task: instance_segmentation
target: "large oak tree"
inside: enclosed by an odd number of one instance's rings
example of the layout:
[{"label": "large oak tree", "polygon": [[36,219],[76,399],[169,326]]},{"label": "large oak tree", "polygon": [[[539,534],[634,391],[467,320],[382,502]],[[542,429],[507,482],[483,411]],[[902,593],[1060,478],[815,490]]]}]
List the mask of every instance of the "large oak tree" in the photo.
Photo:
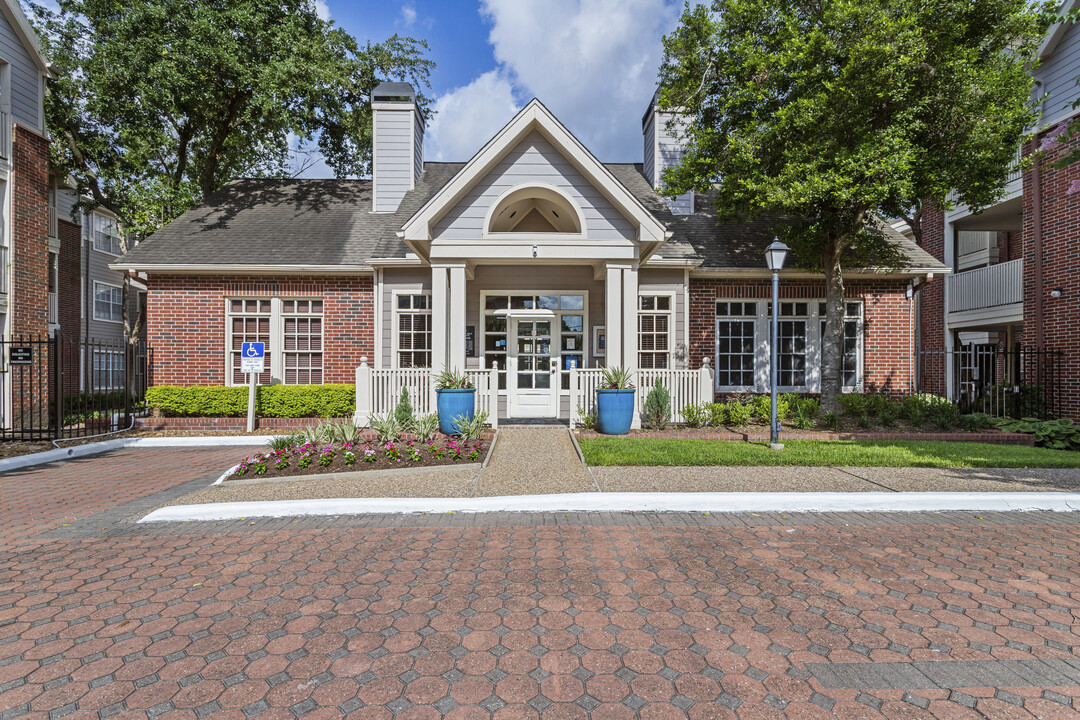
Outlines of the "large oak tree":
[{"label": "large oak tree", "polygon": [[872,265],[894,267],[901,262],[893,246],[875,226],[879,217],[907,217],[917,236],[921,235],[920,213],[925,201],[947,208],[955,201],[982,208],[1000,198],[1018,146],[1036,115],[1030,104],[1033,49],[1041,28],[1038,12],[1025,0],[717,0],[686,8],[677,29],[665,38],[665,56],[660,74],[662,106],[683,112],[689,121],[685,138],[688,149],[682,164],[664,174],[669,193],[694,189],[713,193],[720,217],[728,219],[778,218],[777,231],[793,248],[796,264],[825,274],[827,312],[823,346],[822,397],[825,409],[835,409],[841,388],[844,268]]}]

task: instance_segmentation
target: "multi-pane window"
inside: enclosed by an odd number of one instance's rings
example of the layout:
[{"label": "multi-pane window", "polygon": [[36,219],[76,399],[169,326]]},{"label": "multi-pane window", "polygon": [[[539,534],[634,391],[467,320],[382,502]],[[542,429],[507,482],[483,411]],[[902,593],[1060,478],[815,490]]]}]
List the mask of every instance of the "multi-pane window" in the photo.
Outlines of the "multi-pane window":
[{"label": "multi-pane window", "polygon": [[94,319],[118,322],[122,322],[123,316],[123,291],[121,287],[95,282],[94,287]]},{"label": "multi-pane window", "polygon": [[284,375],[282,380],[286,384],[323,384],[323,318],[323,302],[319,300],[282,300],[283,341],[282,350]]},{"label": "multi-pane window", "polygon": [[717,342],[716,383],[719,388],[752,388],[754,384],[757,303],[755,302],[722,301],[717,303]]},{"label": "multi-pane window", "polygon": [[[842,386],[846,389],[857,389],[859,384],[859,344],[860,328],[862,317],[862,302],[845,302],[842,360]],[[826,307],[825,303],[819,303],[818,310],[820,321],[822,365],[824,362],[824,346]]]},{"label": "multi-pane window", "polygon": [[93,242],[95,250],[109,253],[115,255],[120,255],[122,251],[117,223],[115,219],[99,213],[92,213],[92,221],[91,230],[93,237]]},{"label": "multi-pane window", "polygon": [[431,307],[430,296],[421,294],[411,295],[397,295],[397,342],[396,355],[399,368],[422,367],[431,367]]},{"label": "multi-pane window", "polygon": [[106,351],[94,350],[93,355],[93,382],[95,390],[108,390],[121,388],[123,384],[124,366],[124,354],[119,351]]},{"label": "multi-pane window", "polygon": [[257,381],[261,384],[270,384],[272,379],[271,364],[274,350],[274,344],[271,339],[272,303],[271,299],[231,299],[229,303],[229,324],[231,340],[229,347],[229,362],[232,384],[243,385],[247,380],[247,375],[241,371],[241,353],[244,342],[265,342],[264,372],[260,374]]},{"label": "multi-pane window", "polygon": [[[526,322],[508,319],[507,310],[532,310],[549,311],[555,322],[549,333],[559,332],[557,343],[552,333],[549,340],[552,345],[545,356],[549,361],[557,359],[560,375],[560,387],[564,390],[569,390],[569,374],[571,366],[584,369],[586,354],[586,296],[582,294],[554,295],[491,295],[484,296],[484,313],[483,366],[490,369],[496,362],[501,370],[506,370],[508,359],[507,349],[508,331],[513,332],[512,324]],[[506,389],[506,372],[499,372],[499,389]],[[519,370],[522,362],[519,351]]]},{"label": "multi-pane window", "polygon": [[778,365],[779,369],[779,387],[805,387],[807,383],[807,319],[809,315],[809,304],[805,302],[780,302],[779,343]]},{"label": "multi-pane window", "polygon": [[671,297],[662,295],[658,296],[639,296],[638,336],[639,354],[639,367],[643,369],[666,369],[669,365],[669,336],[671,320]]}]

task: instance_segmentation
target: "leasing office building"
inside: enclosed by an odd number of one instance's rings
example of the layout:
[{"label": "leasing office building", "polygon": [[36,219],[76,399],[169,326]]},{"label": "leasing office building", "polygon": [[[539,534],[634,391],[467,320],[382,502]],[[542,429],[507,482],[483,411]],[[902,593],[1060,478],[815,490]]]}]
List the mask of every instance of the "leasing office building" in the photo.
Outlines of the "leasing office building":
[{"label": "leasing office building", "polygon": [[[568,417],[570,368],[621,365],[637,368],[698,368],[707,359],[715,369],[716,394],[768,390],[768,278],[762,252],[772,238],[764,224],[719,224],[706,200],[691,193],[667,201],[656,193],[663,169],[680,160],[666,117],[651,103],[642,121],[644,155],[641,163],[602,163],[536,99],[529,103],[467,163],[424,162],[424,118],[407,83],[384,83],[373,92],[374,160],[371,180],[242,180],[232,183],[140,244],[118,266],[148,274],[148,335],[153,351],[152,384],[242,385],[239,350],[243,341],[267,342],[269,362],[260,382],[297,384],[351,382],[363,356],[379,368],[430,367],[499,368],[499,417]],[[904,392],[913,384],[914,320],[910,286],[944,271],[943,265],[901,236],[885,228],[907,259],[902,270],[848,273],[843,377],[849,389],[886,388]],[[819,276],[794,271],[782,273],[780,384],[785,391],[818,392],[824,285]]]}]

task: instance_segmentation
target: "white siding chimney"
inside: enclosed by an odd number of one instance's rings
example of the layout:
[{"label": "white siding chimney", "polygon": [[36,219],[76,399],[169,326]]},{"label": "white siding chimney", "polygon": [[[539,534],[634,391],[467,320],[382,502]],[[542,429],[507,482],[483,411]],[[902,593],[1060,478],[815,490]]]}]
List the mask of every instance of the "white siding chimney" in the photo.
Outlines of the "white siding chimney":
[{"label": "white siding chimney", "polygon": [[[663,186],[662,171],[679,164],[684,154],[680,136],[685,122],[678,113],[657,110],[658,93],[655,93],[642,120],[644,143],[643,168],[645,177],[653,187],[659,191]],[[694,192],[690,191],[677,196],[664,198],[672,213],[678,215],[694,213]]]},{"label": "white siding chimney", "polygon": [[396,211],[405,193],[412,189],[423,168],[423,152],[424,118],[415,101],[415,92],[411,84],[400,82],[384,82],[377,86],[372,94],[373,128],[373,157],[372,166],[373,188],[373,212],[392,212]]}]

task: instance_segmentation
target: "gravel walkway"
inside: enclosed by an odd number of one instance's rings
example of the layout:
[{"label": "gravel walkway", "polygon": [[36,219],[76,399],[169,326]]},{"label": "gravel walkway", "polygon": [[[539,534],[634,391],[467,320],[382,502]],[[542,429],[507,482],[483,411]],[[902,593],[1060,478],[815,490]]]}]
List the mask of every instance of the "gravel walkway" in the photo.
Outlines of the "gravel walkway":
[{"label": "gravel walkway", "polygon": [[643,492],[658,491],[681,492],[783,492],[790,491],[813,492],[908,491],[960,491],[983,492],[1006,491],[1080,491],[1080,469],[963,469],[850,467],[844,468],[814,467],[595,467],[591,470],[603,492]]},{"label": "gravel walkway", "polygon": [[597,487],[585,466],[581,464],[565,427],[538,427],[534,428],[502,428],[488,467],[483,470],[477,487],[476,496],[490,496],[584,492],[595,492]]}]

